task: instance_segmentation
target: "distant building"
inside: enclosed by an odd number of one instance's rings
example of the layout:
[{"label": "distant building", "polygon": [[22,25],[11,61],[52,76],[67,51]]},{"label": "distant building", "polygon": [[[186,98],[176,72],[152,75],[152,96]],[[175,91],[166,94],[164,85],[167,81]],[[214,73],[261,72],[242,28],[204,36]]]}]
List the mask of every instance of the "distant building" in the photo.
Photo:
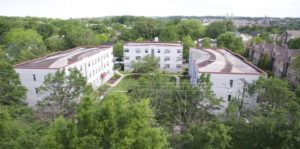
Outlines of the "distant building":
[{"label": "distant building", "polygon": [[277,38],[279,38],[279,42],[283,48],[284,47],[287,48],[288,46],[288,41],[290,41],[292,39],[296,38],[300,38],[300,30],[288,30],[282,34]]},{"label": "distant building", "polygon": [[157,38],[155,42],[131,42],[124,44],[123,48],[124,50],[124,70],[128,71],[132,69],[130,64],[134,61],[137,61],[141,59],[147,55],[151,55],[160,59],[159,60],[160,69],[165,70],[171,72],[181,72],[182,70],[183,56],[183,47],[181,43],[166,43],[160,42],[156,41],[158,40]]},{"label": "distant building", "polygon": [[[198,39],[197,42],[198,43],[196,43],[198,48],[202,48],[203,46],[203,45],[205,38],[200,38],[202,39]],[[217,45],[217,44],[215,39],[208,38],[210,43],[209,43],[211,48],[218,46]]]},{"label": "distant building", "polygon": [[236,33],[236,36],[241,37],[244,44],[245,45],[249,43],[251,41],[252,37],[251,35],[246,34]]},{"label": "distant building", "polygon": [[84,46],[86,47],[79,47],[64,51],[59,52],[52,54],[36,59],[15,65],[15,70],[20,76],[20,80],[22,84],[27,88],[27,103],[31,106],[36,105],[37,101],[42,99],[45,96],[38,92],[37,88],[42,85],[44,81],[44,77],[48,74],[53,74],[59,70],[65,70],[67,75],[69,73],[69,69],[73,68],[77,68],[87,80],[87,83],[91,84],[94,88],[98,87],[107,81],[112,77],[114,73],[113,66],[113,53],[112,55],[113,47],[111,46],[106,46],[90,47]]},{"label": "distant building", "polygon": [[222,108],[220,111],[224,111],[230,101],[234,98],[245,96],[245,105],[251,107],[255,105],[256,101],[255,97],[251,97],[247,94],[242,95],[246,85],[252,83],[257,80],[260,76],[264,76],[266,72],[264,72],[246,60],[245,58],[226,49],[212,48],[207,49],[190,49],[189,64],[189,70],[190,80],[193,85],[196,85],[201,74],[210,74],[212,84],[212,89],[216,96],[223,99]]},{"label": "distant building", "polygon": [[291,82],[291,83],[296,84],[300,81],[300,77],[298,75],[295,70],[294,70],[289,66],[291,65],[293,61],[292,61],[296,56],[300,56],[300,50],[294,50],[278,46],[276,44],[271,44],[263,43],[259,44],[254,44],[250,45],[247,47],[248,55],[249,59],[255,64],[257,65],[261,60],[264,54],[268,55],[270,61],[269,66],[270,64],[270,69],[276,78],[285,78]]}]

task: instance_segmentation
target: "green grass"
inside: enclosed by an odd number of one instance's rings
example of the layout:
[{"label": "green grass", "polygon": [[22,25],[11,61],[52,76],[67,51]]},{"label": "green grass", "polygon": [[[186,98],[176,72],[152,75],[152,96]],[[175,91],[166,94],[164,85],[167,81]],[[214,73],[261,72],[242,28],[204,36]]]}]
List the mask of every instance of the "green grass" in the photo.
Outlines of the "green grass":
[{"label": "green grass", "polygon": [[[118,83],[118,85],[113,88],[112,91],[128,91],[129,88],[133,86],[137,86],[138,84],[137,79],[138,81],[139,75],[130,75],[125,77]],[[169,78],[169,82],[167,82],[171,84],[174,83],[174,86],[176,81],[175,77],[167,76],[165,77]]]},{"label": "green grass", "polygon": [[130,86],[137,85],[137,81],[135,77],[136,76],[127,76],[123,78],[123,81],[122,79],[120,83],[119,81],[119,84],[113,88],[113,91],[127,91]]},{"label": "green grass", "polygon": [[119,70],[119,74],[120,73],[124,75],[127,74],[131,74],[131,72],[127,71]]}]

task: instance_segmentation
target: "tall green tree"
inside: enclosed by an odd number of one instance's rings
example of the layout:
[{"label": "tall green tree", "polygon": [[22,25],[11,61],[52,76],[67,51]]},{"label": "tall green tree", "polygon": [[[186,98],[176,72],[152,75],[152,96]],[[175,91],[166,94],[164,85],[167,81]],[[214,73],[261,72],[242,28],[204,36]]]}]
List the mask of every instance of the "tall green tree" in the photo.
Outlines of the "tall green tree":
[{"label": "tall green tree", "polygon": [[113,54],[116,58],[117,57],[118,60],[122,60],[123,58],[123,43],[119,41],[116,43],[115,44],[113,48]]},{"label": "tall green tree", "polygon": [[195,125],[191,127],[185,135],[183,148],[196,149],[214,149],[218,148],[219,149],[223,149],[230,148],[231,146],[231,142],[232,138],[230,132],[230,127],[227,126],[219,122],[211,122],[207,123],[204,123],[200,125]]},{"label": "tall green tree", "polygon": [[281,109],[285,108],[295,97],[294,93],[290,91],[288,82],[284,80],[281,80],[277,78],[271,78],[261,78],[254,84],[254,89],[258,94],[260,98],[259,104],[262,109],[263,114],[267,114],[270,112],[274,112],[274,110]]},{"label": "tall green tree", "polygon": [[146,18],[136,21],[136,22],[133,28],[134,33],[136,38],[142,37],[148,40],[153,40],[154,38],[159,36],[160,28],[160,22],[156,20],[147,18]]},{"label": "tall green tree", "polygon": [[160,34],[160,40],[164,42],[171,42],[178,41],[178,33],[175,26],[171,25],[166,25],[162,30],[162,32]]},{"label": "tall green tree", "polygon": [[213,38],[211,39],[215,39],[220,35],[226,32],[227,31],[226,22],[222,21],[217,21],[219,22],[214,22],[207,26],[205,31],[205,35],[208,37]]},{"label": "tall green tree", "polygon": [[58,36],[52,36],[48,38],[47,38],[45,42],[47,46],[48,50],[55,51],[59,51],[63,50],[67,48],[66,46],[67,46],[64,39]]},{"label": "tall green tree", "polygon": [[288,47],[291,49],[300,49],[300,38],[296,38],[294,39],[290,39],[292,40],[288,41]]},{"label": "tall green tree", "polygon": [[152,73],[158,70],[159,66],[159,59],[155,57],[150,55],[146,55],[145,57],[135,62],[134,60],[131,65],[132,65],[133,72],[138,73]]},{"label": "tall green tree", "polygon": [[9,113],[5,108],[1,107],[0,108],[0,148],[22,148],[19,143],[20,136],[23,135],[23,131],[20,129],[21,127],[17,125],[16,121],[15,121],[10,117]]},{"label": "tall green tree", "polygon": [[269,55],[265,53],[265,55],[264,53],[261,59],[258,64],[258,68],[259,67],[264,70],[269,70],[270,68],[270,60]]},{"label": "tall green tree", "polygon": [[[55,73],[56,74],[50,74],[46,76],[43,85],[39,86],[39,90],[41,94],[46,93],[46,96],[41,100],[39,104],[41,112],[46,114],[50,114],[50,118],[54,118],[60,115],[67,117],[73,116],[74,112],[76,103],[80,98],[84,94],[89,91],[89,86],[87,84],[86,80],[77,69],[70,69],[68,75],[66,74],[66,70],[60,70]],[[48,115],[44,115],[45,118]]]},{"label": "tall green tree", "polygon": [[[220,99],[216,98],[211,89],[211,85],[209,76],[204,75],[199,79],[199,83],[197,86],[193,86],[186,81],[183,81],[180,85],[176,87],[175,81],[172,82],[170,77],[162,74],[158,72],[151,75],[144,75],[139,78],[138,83],[140,85],[134,85],[129,88],[133,91],[129,94],[134,98],[132,99],[150,98],[151,105],[154,109],[155,119],[161,124],[169,126],[168,124],[172,123],[183,127],[187,126],[209,120],[213,118],[209,111],[215,108],[219,107]],[[204,100],[206,104],[203,104]]]},{"label": "tall green tree", "polygon": [[[142,100],[138,102],[130,102],[128,98],[124,95],[120,94],[111,94],[104,99],[101,103],[95,106],[91,100],[87,98],[81,102],[83,102],[80,107],[81,108],[77,114],[78,121],[76,125],[79,133],[80,146],[84,148],[88,148],[81,145],[86,145],[91,147],[104,148],[144,148],[148,149],[161,148],[165,148],[168,146],[166,138],[166,133],[159,127],[155,127],[156,123],[152,117],[152,111],[149,105],[149,100]],[[94,140],[96,142],[91,142]]]},{"label": "tall green tree", "polygon": [[193,39],[195,40],[196,39],[200,38],[204,36],[204,28],[200,21],[198,20],[188,19],[190,20],[182,20],[182,21],[178,23],[176,27],[180,38],[185,38],[183,37],[189,36]]},{"label": "tall green tree", "polygon": [[44,40],[49,37],[54,33],[54,27],[50,24],[46,23],[48,24],[39,24],[36,28],[35,30],[42,36]]},{"label": "tall green tree", "polygon": [[41,138],[38,148],[43,149],[51,149],[55,148],[60,149],[69,149],[76,148],[76,131],[75,126],[71,121],[67,120],[62,117],[58,117],[51,125],[46,134],[43,136]]},{"label": "tall green tree", "polygon": [[233,33],[225,33],[218,36],[217,41],[217,45],[218,47],[227,48],[232,51],[234,52],[241,53],[241,55],[244,51],[244,46],[241,38],[240,37],[236,37]]},{"label": "tall green tree", "polygon": [[187,62],[189,58],[189,48],[194,47],[195,47],[194,41],[192,39],[189,35],[187,36],[186,36],[182,38],[183,46],[183,57]]},{"label": "tall green tree", "polygon": [[69,48],[79,46],[93,46],[98,45],[100,44],[99,40],[96,35],[92,30],[78,25],[70,24],[65,24],[61,30],[61,36],[63,36],[64,37]]},{"label": "tall green tree", "polygon": [[1,59],[0,57],[0,85],[0,93],[1,91],[0,98],[0,104],[6,105],[10,105],[23,103],[26,96],[26,89],[25,87],[21,85],[21,83],[19,79],[19,75],[17,73],[14,69],[12,65],[4,59]]},{"label": "tall green tree", "polygon": [[26,30],[19,28],[15,28],[17,29],[11,29],[7,34],[5,38],[5,42],[6,50],[9,55],[9,59],[14,62],[17,62],[27,60],[41,55],[45,53],[46,49],[42,38],[35,30]]}]

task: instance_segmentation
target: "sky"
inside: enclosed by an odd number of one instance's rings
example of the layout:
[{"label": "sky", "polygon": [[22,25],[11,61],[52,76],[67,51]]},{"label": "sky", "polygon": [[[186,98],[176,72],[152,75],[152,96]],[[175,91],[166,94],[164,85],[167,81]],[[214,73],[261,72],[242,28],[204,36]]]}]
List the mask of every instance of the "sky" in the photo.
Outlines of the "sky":
[{"label": "sky", "polygon": [[267,16],[270,17],[300,17],[300,0],[0,0],[0,15],[5,16],[32,16],[41,17],[60,18],[64,19],[73,18],[113,16],[127,15],[140,16],[224,16],[229,15],[238,16],[261,17]]}]

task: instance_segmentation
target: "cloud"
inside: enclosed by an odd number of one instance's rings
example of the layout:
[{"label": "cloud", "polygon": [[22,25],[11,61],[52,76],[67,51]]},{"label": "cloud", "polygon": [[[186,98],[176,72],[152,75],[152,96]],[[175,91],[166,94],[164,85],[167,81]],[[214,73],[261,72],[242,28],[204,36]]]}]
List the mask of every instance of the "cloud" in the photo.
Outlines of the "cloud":
[{"label": "cloud", "polygon": [[17,16],[36,16],[43,17],[66,18],[95,17],[107,16],[124,15],[149,16],[163,16],[180,15],[187,16],[219,15],[223,16],[232,13],[237,16],[264,16],[266,15],[276,17],[300,17],[300,14],[298,8],[300,8],[300,1],[296,0],[252,0],[250,1],[234,0],[162,0],[86,0],[13,0],[5,1],[7,0],[0,0],[0,15]]}]

